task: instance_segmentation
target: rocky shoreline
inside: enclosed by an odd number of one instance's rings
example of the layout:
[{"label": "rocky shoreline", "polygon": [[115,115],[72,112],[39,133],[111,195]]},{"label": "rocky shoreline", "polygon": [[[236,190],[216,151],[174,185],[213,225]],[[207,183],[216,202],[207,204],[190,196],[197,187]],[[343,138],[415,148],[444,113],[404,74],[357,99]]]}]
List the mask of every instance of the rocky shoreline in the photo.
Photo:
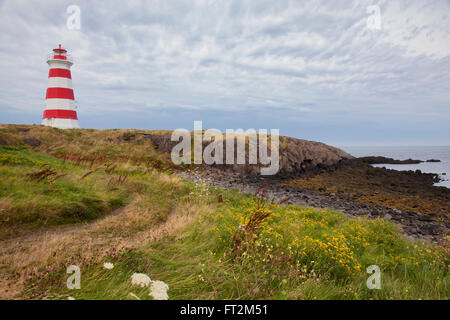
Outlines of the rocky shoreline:
[{"label": "rocky shoreline", "polygon": [[[417,171],[398,171],[372,167],[371,164],[380,163],[407,164],[419,163],[423,160],[398,160],[382,157],[372,157],[356,158],[340,149],[318,142],[280,136],[279,171],[277,175],[265,177],[260,175],[261,165],[249,165],[249,153],[245,154],[245,165],[205,165],[185,170],[181,168],[179,175],[194,182],[229,189],[236,189],[246,192],[254,193],[261,185],[268,184],[267,197],[279,201],[289,198],[289,203],[298,205],[339,210],[350,217],[366,217],[370,219],[382,218],[399,224],[407,237],[436,242],[445,242],[450,234],[450,189],[432,186],[440,180],[437,174],[428,174]],[[171,141],[170,131],[163,134],[142,134],[143,139],[149,139],[159,151],[169,153],[177,142]],[[139,139],[139,133],[126,136],[125,140]],[[203,149],[210,143],[203,141]],[[430,159],[429,162],[437,162],[440,160]]]},{"label": "rocky shoreline", "polygon": [[[362,165],[355,168],[338,169],[334,171],[326,171],[327,175],[342,175],[342,170],[351,172],[357,177],[364,178],[359,170],[372,170],[379,175],[387,174],[387,178],[391,180],[394,188],[398,188],[402,192],[409,192],[407,186],[399,187],[395,184],[405,180],[405,176],[409,175],[410,179],[416,179],[420,185],[424,185],[427,192],[436,190],[431,188],[436,188],[437,193],[433,193],[432,197],[443,198],[440,204],[444,203],[444,207],[438,209],[441,214],[426,212],[421,212],[415,208],[416,204],[412,204],[412,210],[401,210],[392,206],[379,204],[373,201],[362,201],[363,196],[356,197],[341,190],[331,192],[337,190],[328,184],[328,191],[326,186],[315,188],[297,186],[288,182],[295,181],[295,176],[290,181],[289,177],[266,177],[244,176],[238,173],[225,172],[216,167],[199,167],[195,169],[183,171],[176,173],[181,177],[196,183],[228,189],[236,189],[244,192],[253,193],[262,185],[268,185],[267,198],[278,202],[289,198],[288,204],[338,210],[342,211],[347,217],[366,217],[370,219],[382,218],[400,225],[403,232],[407,237],[433,242],[442,243],[449,234],[450,227],[448,209],[445,205],[450,199],[450,190],[438,187],[432,187],[433,175],[424,174],[416,172],[395,172],[381,168],[369,168]],[[309,177],[304,181],[311,181]],[[380,191],[384,186],[379,186]]]},{"label": "rocky shoreline", "polygon": [[357,158],[361,161],[368,164],[417,164],[426,162],[429,163],[433,162],[435,163],[440,162],[442,161],[436,159],[422,160],[412,160],[414,159],[399,160],[391,158],[380,156],[365,156],[367,157],[363,157]]}]

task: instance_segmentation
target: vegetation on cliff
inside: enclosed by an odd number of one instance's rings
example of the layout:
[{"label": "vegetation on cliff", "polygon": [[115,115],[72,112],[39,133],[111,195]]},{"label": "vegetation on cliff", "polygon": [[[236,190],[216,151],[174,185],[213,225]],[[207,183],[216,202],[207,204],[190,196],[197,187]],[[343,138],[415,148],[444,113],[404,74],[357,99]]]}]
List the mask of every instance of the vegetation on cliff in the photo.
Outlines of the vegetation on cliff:
[{"label": "vegetation on cliff", "polygon": [[[0,126],[0,138],[8,145],[0,147],[0,213],[2,237],[0,244],[0,297],[5,298],[94,299],[151,299],[147,289],[133,286],[129,278],[135,273],[144,273],[169,285],[169,299],[445,299],[449,297],[449,251],[444,247],[404,238],[395,225],[381,219],[373,220],[346,218],[341,212],[274,203],[264,197],[263,187],[256,195],[193,184],[177,177],[167,155],[159,152],[145,136],[135,133],[134,138],[120,130],[60,130],[35,126]],[[69,290],[66,286],[68,265],[78,265],[81,270],[81,290]],[[381,290],[368,290],[366,267],[377,264],[381,270]],[[31,136],[41,142],[32,148],[23,141]],[[105,269],[104,263],[111,263],[112,269]]]}]

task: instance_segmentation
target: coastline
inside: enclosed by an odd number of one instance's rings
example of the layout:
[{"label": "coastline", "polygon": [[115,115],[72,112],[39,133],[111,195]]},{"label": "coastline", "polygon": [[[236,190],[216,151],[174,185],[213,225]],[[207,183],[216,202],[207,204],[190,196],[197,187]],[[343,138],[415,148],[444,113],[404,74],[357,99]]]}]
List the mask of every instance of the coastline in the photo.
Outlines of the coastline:
[{"label": "coastline", "polygon": [[[200,167],[195,169],[178,172],[177,175],[193,182],[228,189],[235,189],[252,194],[263,185],[268,185],[267,198],[276,201],[281,201],[289,199],[286,203],[309,207],[338,210],[343,212],[347,217],[364,217],[370,219],[380,218],[394,222],[401,227],[403,234],[410,238],[440,243],[445,242],[450,230],[449,209],[445,204],[450,202],[450,189],[443,187],[433,187],[433,175],[423,173],[398,171],[381,168],[373,168],[368,165],[342,168],[334,170],[327,170],[312,177],[266,177],[244,176],[240,174],[229,172],[225,174],[220,168]],[[363,176],[363,173],[369,175],[371,180]],[[386,198],[388,194],[392,194],[391,199]],[[393,189],[398,191],[392,195]],[[342,187],[346,184],[347,188]]]},{"label": "coastline", "polygon": [[[421,146],[341,146],[342,149],[356,157],[380,157],[398,159],[418,159],[419,163],[409,163],[405,161],[401,164],[395,164],[395,162],[387,162],[372,164],[375,167],[384,167],[387,169],[391,169],[400,171],[419,170],[424,173],[433,173],[438,174],[441,181],[434,184],[436,186],[442,186],[450,188],[450,183],[449,179],[450,175],[450,146]],[[429,160],[440,160],[439,162],[431,161]]]}]

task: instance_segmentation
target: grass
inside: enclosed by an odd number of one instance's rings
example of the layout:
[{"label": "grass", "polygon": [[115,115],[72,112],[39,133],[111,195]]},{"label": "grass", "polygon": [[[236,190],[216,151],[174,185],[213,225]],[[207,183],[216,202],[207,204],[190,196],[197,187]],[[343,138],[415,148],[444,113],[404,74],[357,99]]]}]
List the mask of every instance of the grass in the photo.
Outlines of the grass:
[{"label": "grass", "polygon": [[[58,225],[91,221],[129,203],[133,198],[148,186],[144,183],[135,182],[147,178],[147,174],[156,168],[163,172],[170,167],[169,157],[156,151],[151,142],[139,137],[131,142],[123,141],[123,137],[130,131],[122,130],[63,130],[40,126],[0,125],[0,137],[11,145],[0,146],[0,240],[20,235],[26,232]],[[22,140],[26,137],[37,138],[41,143],[38,147],[32,148],[26,146]],[[52,173],[45,178],[45,170]],[[131,131],[135,136],[138,131]]]},{"label": "grass", "polygon": [[[401,236],[395,226],[380,219],[372,221],[348,219],[338,212],[293,206],[282,206],[266,203],[266,209],[271,212],[254,239],[246,243],[238,256],[233,250],[232,237],[259,207],[257,200],[253,196],[210,188],[203,189],[186,183],[193,188],[192,200],[200,198],[206,203],[213,201],[219,193],[225,198],[223,204],[217,204],[215,210],[206,212],[179,234],[171,234],[117,255],[112,255],[97,263],[82,264],[82,290],[66,290],[63,281],[67,276],[62,268],[43,274],[36,286],[29,288],[28,294],[33,297],[61,298],[69,295],[79,299],[135,299],[130,292],[142,299],[149,299],[148,291],[131,285],[130,278],[134,272],[144,272],[154,279],[169,283],[171,299],[447,299],[449,294],[448,255],[445,249],[420,242],[413,242]],[[382,290],[369,290],[366,286],[366,268],[373,263],[381,267]],[[113,271],[104,269],[103,262],[112,262],[115,266]]]},{"label": "grass", "polygon": [[[180,179],[170,173],[165,158],[149,145],[122,143],[112,146],[107,156],[101,153],[109,143],[108,133],[120,138],[121,130],[95,131],[86,130],[62,131],[39,127],[41,146],[32,150],[20,144],[20,134],[15,127],[5,127],[0,132],[3,140],[15,141],[16,146],[0,147],[0,166],[0,210],[2,237],[0,248],[0,296],[4,298],[49,299],[125,299],[151,299],[148,288],[133,286],[130,278],[133,273],[145,273],[153,280],[160,280],[169,284],[169,299],[449,299],[449,255],[448,248],[404,238],[396,226],[383,220],[348,219],[341,212],[272,203],[261,197],[262,189],[258,196],[194,184]],[[366,267],[377,264],[381,270],[381,290],[369,290],[366,285],[367,278]],[[81,290],[68,290],[66,267],[73,264],[81,268]],[[46,150],[55,146],[44,138],[46,134],[72,140],[60,148],[61,153],[72,157],[61,157]],[[49,168],[57,173],[39,181],[31,180],[29,175]],[[149,156],[161,161],[157,169],[148,163]],[[124,208],[118,214],[104,215],[119,206]],[[114,263],[114,269],[108,270],[102,266],[106,262]],[[73,150],[86,143],[85,153]],[[93,154],[97,157],[92,165],[87,156]],[[108,157],[116,157],[114,170]],[[68,174],[53,181],[54,177]]]},{"label": "grass", "polygon": [[[82,178],[88,169],[79,167],[71,163],[62,161],[53,157],[24,148],[14,148],[2,146],[0,150],[0,205],[1,239],[17,235],[27,230],[34,230],[45,227],[89,221],[99,217],[125,204],[127,200],[126,187],[115,188],[108,183],[109,176],[104,172],[98,171],[86,178]],[[55,173],[47,177],[42,176],[42,180],[33,179],[32,176],[50,170]]]},{"label": "grass", "polygon": [[[35,286],[28,288],[27,294],[31,297],[63,298],[70,296],[80,299],[135,299],[130,292],[142,299],[150,299],[148,291],[131,285],[130,278],[135,271],[148,274],[152,280],[161,280],[170,285],[169,295],[171,299],[447,299],[449,294],[448,253],[443,248],[403,238],[394,225],[380,219],[372,221],[348,219],[338,212],[272,204],[265,204],[272,213],[266,220],[254,240],[247,242],[239,255],[232,251],[232,238],[239,228],[258,207],[256,199],[249,195],[209,188],[199,192],[206,202],[216,198],[216,194],[222,194],[225,199],[223,204],[217,204],[216,210],[206,211],[180,234],[171,234],[122,253],[105,257],[101,262],[82,264],[82,290],[69,290],[65,288],[66,273],[64,267],[43,274]],[[366,285],[367,277],[366,268],[374,263],[381,268],[381,290],[369,290]],[[114,270],[103,269],[103,262],[113,262]]]}]

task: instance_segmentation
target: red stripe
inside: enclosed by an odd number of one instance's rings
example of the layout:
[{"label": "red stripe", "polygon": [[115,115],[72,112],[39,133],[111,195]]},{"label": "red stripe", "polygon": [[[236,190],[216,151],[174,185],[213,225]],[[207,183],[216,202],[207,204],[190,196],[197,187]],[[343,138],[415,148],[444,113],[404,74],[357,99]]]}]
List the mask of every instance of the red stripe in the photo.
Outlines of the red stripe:
[{"label": "red stripe", "polygon": [[70,110],[64,110],[53,109],[49,110],[44,110],[43,118],[54,118],[69,119],[73,119],[78,120],[76,111]]},{"label": "red stripe", "polygon": [[67,69],[57,68],[53,68],[49,70],[49,78],[52,77],[61,77],[71,79],[71,71]]},{"label": "red stripe", "polygon": [[55,53],[54,58],[54,59],[58,59],[67,60],[67,57],[63,55],[56,55]]},{"label": "red stripe", "polygon": [[46,99],[54,99],[52,98],[67,99],[74,100],[74,94],[73,89],[57,87],[53,87],[51,88],[47,88],[46,97]]}]

